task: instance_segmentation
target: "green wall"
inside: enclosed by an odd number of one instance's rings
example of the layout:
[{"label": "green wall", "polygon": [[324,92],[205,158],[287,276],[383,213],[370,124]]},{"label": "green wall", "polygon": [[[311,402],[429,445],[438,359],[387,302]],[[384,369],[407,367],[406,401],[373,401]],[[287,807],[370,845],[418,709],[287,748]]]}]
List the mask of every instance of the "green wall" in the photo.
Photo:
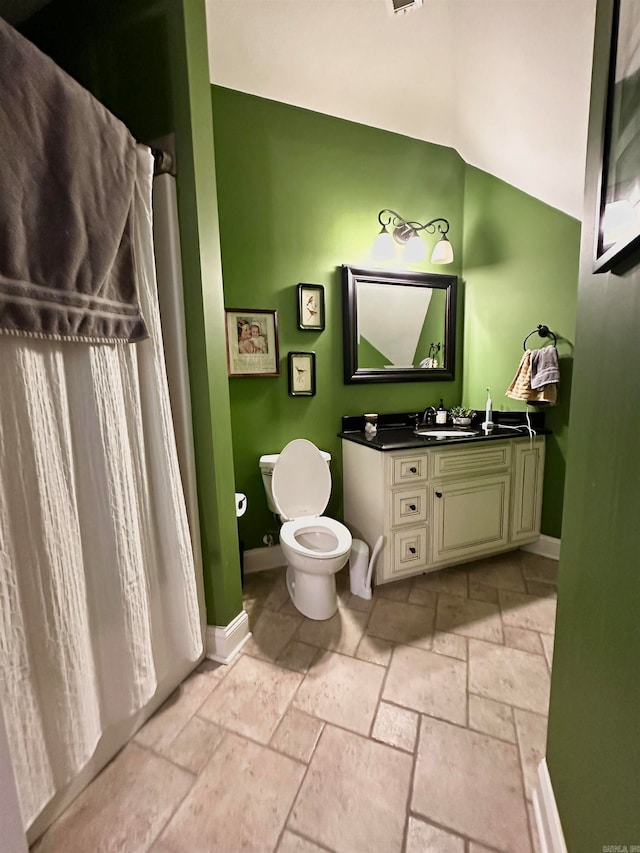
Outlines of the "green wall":
[{"label": "green wall", "polygon": [[[546,423],[554,432],[547,440],[543,504],[542,533],[560,538],[564,489],[570,395],[572,382],[580,234],[579,222],[486,173],[468,165],[466,172],[464,223],[464,250],[465,308],[463,396],[466,405],[484,410],[487,385],[491,390],[494,410],[524,410],[527,404],[504,396],[514,376],[523,352],[523,339],[540,324],[546,324],[557,336],[561,378],[558,406],[546,409]],[[552,342],[536,334],[526,343],[529,349]]]},{"label": "green wall", "polygon": [[597,184],[599,179],[611,2],[598,2],[587,167],[584,227],[582,241],[576,340],[576,359],[569,433],[570,441],[548,735],[547,761],[568,850],[599,853],[608,845],[640,845],[640,631],[638,622],[640,531],[640,455],[638,451],[638,365],[640,358],[640,258],[637,253],[627,267],[608,274],[592,274]]},{"label": "green wall", "polygon": [[[258,464],[260,454],[278,452],[291,438],[305,436],[333,454],[333,496],[328,512],[341,516],[340,416],[347,414],[420,410],[443,399],[448,407],[461,402],[484,409],[487,385],[491,385],[495,408],[524,409],[524,405],[503,396],[517,368],[525,335],[542,321],[563,334],[561,405],[547,414],[555,435],[549,442],[543,532],[558,537],[560,533],[571,360],[577,281],[579,226],[576,221],[463,162],[454,150],[219,87],[213,87],[214,127],[225,301],[228,308],[268,308],[278,310],[282,374],[279,379],[235,378],[230,380],[236,487],[249,495],[249,508],[240,525],[246,547],[261,547],[263,534],[278,530],[266,506]],[[449,219],[456,260],[452,268],[420,264],[414,268],[460,275],[458,302],[458,352],[455,382],[351,386],[343,383],[341,282],[337,269],[343,263],[375,266],[367,259],[378,228],[377,212],[387,206],[415,219],[443,216]],[[325,285],[328,324],[322,334],[298,331],[296,323],[296,284],[301,281]],[[314,399],[287,396],[286,353],[290,350],[314,350],[317,354],[318,392]]]},{"label": "green wall", "polygon": [[178,168],[177,182],[195,446],[207,616],[208,624],[227,625],[240,610],[242,601],[235,505],[228,385],[225,362],[224,321],[213,149],[213,135],[204,0],[142,0],[134,4],[121,0],[56,0],[22,27],[25,34],[123,120],[141,143],[175,131]]},{"label": "green wall", "polygon": [[[424,263],[414,269],[460,274],[461,266],[464,164],[454,151],[376,129],[213,86],[214,126],[225,300],[227,308],[272,308],[278,311],[281,370],[280,378],[232,378],[230,384],[236,487],[249,496],[248,511],[241,521],[241,535],[247,547],[259,547],[266,532],[277,533],[277,527],[267,508],[258,463],[261,454],[278,452],[291,439],[304,436],[332,454],[333,493],[328,512],[341,517],[341,458],[339,432],[341,415],[370,412],[419,411],[443,398],[449,406],[461,401],[462,387],[460,365],[456,382],[344,385],[340,264],[373,266],[368,257],[379,228],[377,213],[388,206],[415,218],[443,216],[451,221],[451,239],[458,251],[456,263],[444,269]],[[326,329],[320,333],[297,330],[296,291],[297,282],[319,283],[325,287]],[[317,352],[317,392],[315,398],[288,397],[286,355],[291,349]]]}]

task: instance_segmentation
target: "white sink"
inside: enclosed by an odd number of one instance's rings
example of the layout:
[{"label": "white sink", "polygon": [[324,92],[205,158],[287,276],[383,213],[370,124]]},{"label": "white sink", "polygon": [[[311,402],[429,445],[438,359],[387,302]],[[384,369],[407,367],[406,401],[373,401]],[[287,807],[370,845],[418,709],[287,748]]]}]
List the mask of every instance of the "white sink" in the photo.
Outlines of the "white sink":
[{"label": "white sink", "polygon": [[426,428],[418,428],[414,430],[414,433],[419,436],[435,438],[458,438],[469,437],[477,435],[477,432],[473,430],[455,429],[444,429],[440,430],[436,428],[424,427]]}]

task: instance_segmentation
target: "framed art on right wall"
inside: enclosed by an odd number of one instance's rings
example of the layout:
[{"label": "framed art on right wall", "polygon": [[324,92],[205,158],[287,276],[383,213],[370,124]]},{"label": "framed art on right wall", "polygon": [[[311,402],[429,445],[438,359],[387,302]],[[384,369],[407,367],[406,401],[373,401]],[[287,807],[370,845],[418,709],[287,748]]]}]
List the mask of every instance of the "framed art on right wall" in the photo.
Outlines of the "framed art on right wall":
[{"label": "framed art on right wall", "polygon": [[640,248],[640,43],[636,37],[640,27],[640,4],[635,0],[614,0],[609,61],[609,71],[597,220],[594,272],[607,272]]},{"label": "framed art on right wall", "polygon": [[325,329],[325,318],[324,289],[322,285],[299,283],[297,287],[298,301],[298,328],[302,330],[321,331]]}]

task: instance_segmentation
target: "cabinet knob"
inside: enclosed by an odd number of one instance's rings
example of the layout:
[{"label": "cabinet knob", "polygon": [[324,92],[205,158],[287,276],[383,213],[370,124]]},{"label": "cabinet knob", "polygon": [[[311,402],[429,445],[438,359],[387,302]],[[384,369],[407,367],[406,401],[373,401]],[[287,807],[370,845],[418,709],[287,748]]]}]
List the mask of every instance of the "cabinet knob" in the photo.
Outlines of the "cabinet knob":
[{"label": "cabinet knob", "polygon": [[438,491],[437,492],[436,490],[435,495],[437,498],[442,498],[442,492]]},{"label": "cabinet knob", "polygon": [[411,554],[415,554],[416,552],[416,548],[414,547],[409,547],[409,549],[408,549]]},{"label": "cabinet knob", "polygon": [[415,512],[417,508],[415,504],[411,504],[407,507],[411,510],[409,511]]},{"label": "cabinet knob", "polygon": [[412,473],[417,473],[417,469],[414,465],[413,467],[410,467],[409,470]]}]

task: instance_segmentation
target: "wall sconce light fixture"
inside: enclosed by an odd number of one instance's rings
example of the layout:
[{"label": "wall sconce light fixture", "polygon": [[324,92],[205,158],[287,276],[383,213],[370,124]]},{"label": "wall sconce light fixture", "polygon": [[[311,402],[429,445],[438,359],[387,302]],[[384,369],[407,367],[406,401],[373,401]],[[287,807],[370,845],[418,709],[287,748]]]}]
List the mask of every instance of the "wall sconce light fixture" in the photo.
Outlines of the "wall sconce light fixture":
[{"label": "wall sconce light fixture", "polygon": [[443,218],[435,218],[424,224],[414,221],[408,221],[391,209],[382,209],[378,215],[378,219],[381,226],[381,230],[376,239],[372,250],[372,257],[376,260],[388,260],[394,258],[396,254],[396,248],[394,243],[404,246],[403,261],[409,263],[415,263],[423,261],[426,257],[426,247],[418,232],[425,231],[430,234],[440,233],[440,238],[434,248],[431,258],[431,264],[445,264],[452,263],[454,259],[452,246],[447,237],[449,229],[449,222]]}]

